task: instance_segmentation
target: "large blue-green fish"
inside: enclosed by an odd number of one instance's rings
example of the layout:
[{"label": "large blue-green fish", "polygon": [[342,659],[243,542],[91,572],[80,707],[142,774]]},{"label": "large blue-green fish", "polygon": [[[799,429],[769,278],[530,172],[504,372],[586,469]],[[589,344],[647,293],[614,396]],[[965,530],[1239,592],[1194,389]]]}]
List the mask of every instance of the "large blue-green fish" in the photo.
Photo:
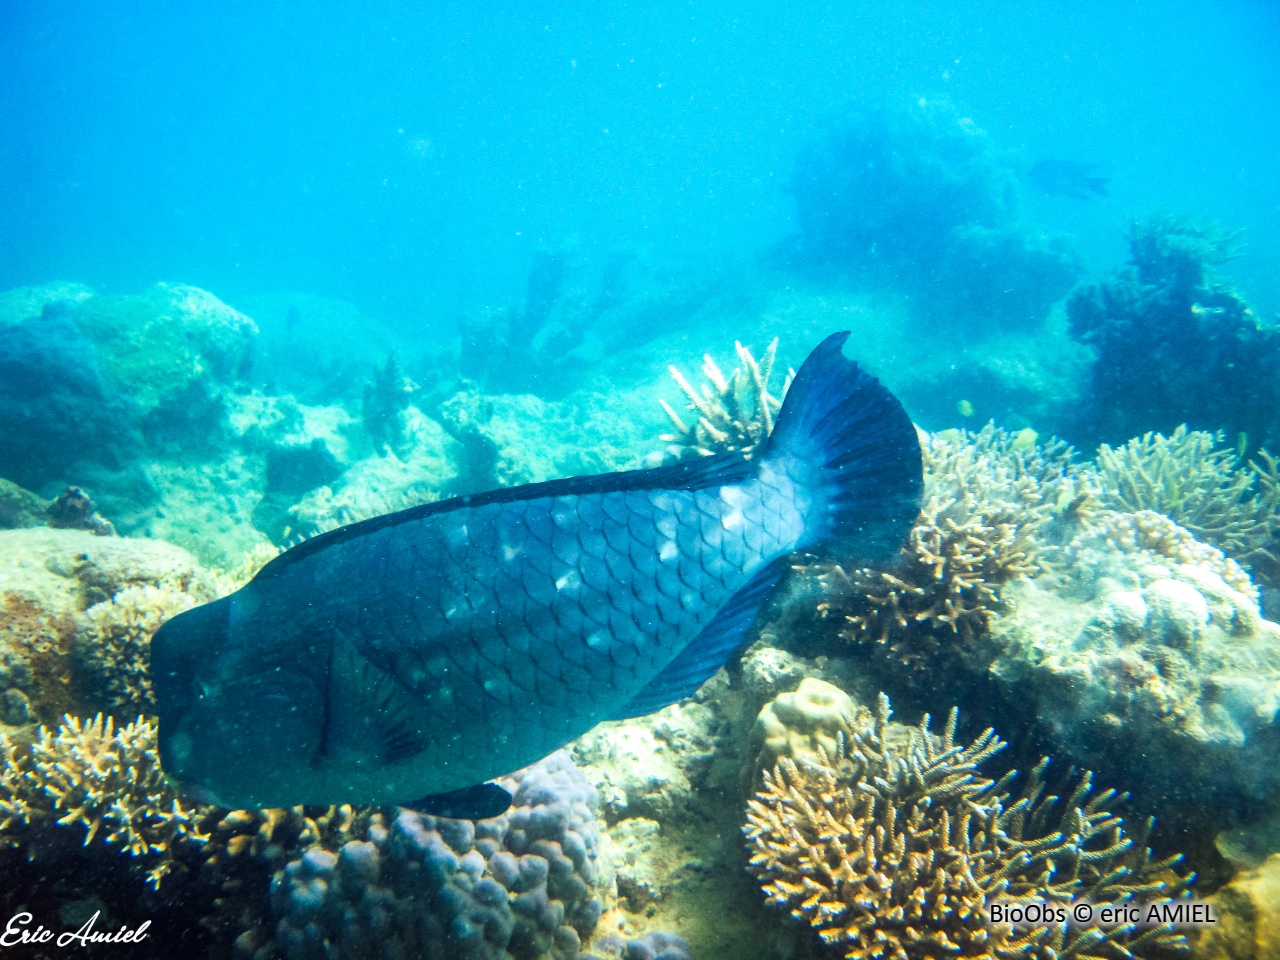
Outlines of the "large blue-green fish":
[{"label": "large blue-green fish", "polygon": [[889,391],[842,355],[846,333],[832,335],[811,354],[793,381],[770,437],[753,460],[727,454],[666,467],[540,483],[424,505],[333,530],[281,554],[235,594],[179,615],[156,632],[151,649],[163,769],[194,797],[236,808],[345,803],[395,804],[449,816],[490,817],[504,810],[510,797],[490,779],[529,765],[604,720],[647,714],[692,693],[737,650],[795,551],[832,547],[869,559],[895,552],[917,514],[922,490],[921,450],[910,418]]}]

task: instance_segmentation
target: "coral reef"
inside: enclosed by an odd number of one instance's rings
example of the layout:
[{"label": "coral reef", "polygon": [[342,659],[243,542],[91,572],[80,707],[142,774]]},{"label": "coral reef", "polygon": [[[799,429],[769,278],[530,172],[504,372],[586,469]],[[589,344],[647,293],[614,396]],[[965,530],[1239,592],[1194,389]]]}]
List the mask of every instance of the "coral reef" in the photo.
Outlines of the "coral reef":
[{"label": "coral reef", "polygon": [[214,391],[227,388],[249,371],[257,328],[253,321],[207,292],[187,285],[158,283],[139,295],[95,296],[78,303],[72,317],[76,327],[99,348],[104,373],[117,389],[131,397],[145,416],[173,404],[189,405],[191,387],[203,385]]},{"label": "coral reef", "polygon": [[847,640],[880,644],[897,660],[923,668],[938,669],[939,657],[987,629],[994,614],[1002,608],[1002,587],[1012,581],[1037,574],[1048,560],[1052,542],[1092,504],[1091,492],[1075,476],[1070,448],[1058,441],[1037,446],[1034,434],[1010,435],[989,425],[977,434],[954,432],[923,438],[927,498],[895,568],[846,570],[838,565],[815,569],[829,594],[818,607],[822,616],[841,620]]},{"label": "coral reef", "polygon": [[43,315],[0,326],[0,474],[21,485],[39,491],[49,484],[63,483],[87,461],[117,467],[136,451],[140,442],[136,406],[103,377],[100,348],[85,336],[68,315],[72,307],[61,303],[47,305]]},{"label": "coral reef", "polygon": [[956,711],[939,738],[930,733],[927,714],[905,749],[888,739],[889,703],[882,694],[874,720],[822,761],[782,759],[765,777],[764,788],[749,805],[746,828],[752,866],[769,900],[816,929],[831,956],[922,958],[938,956],[1145,956],[1183,943],[1170,927],[1077,928],[1063,923],[1020,928],[991,923],[987,906],[993,901],[1118,903],[1187,895],[1191,878],[1172,874],[1177,857],[1155,861],[1145,844],[1150,822],[1131,837],[1113,808],[1124,799],[1111,791],[1096,793],[1087,774],[1064,799],[1048,793],[1044,779],[1047,760],[1038,765],[1015,796],[1010,795],[1015,773],[993,780],[981,775],[979,767],[1005,746],[990,729],[963,748],[955,743]]},{"label": "coral reef", "polygon": [[[201,567],[187,551],[163,542],[120,537],[98,537],[87,531],[38,527],[0,532],[0,705],[4,705],[4,723],[38,721],[53,725],[65,712],[85,717],[105,711],[126,722],[144,709],[141,703],[117,702],[107,696],[97,667],[102,661],[103,652],[85,649],[86,628],[81,616],[96,604],[115,611],[109,601],[116,596],[164,596],[173,591],[209,600],[219,588],[217,578]],[[122,662],[134,664],[121,675],[140,677],[145,668],[145,652],[127,646],[120,651]]]},{"label": "coral reef", "polygon": [[363,391],[362,414],[365,427],[373,441],[376,452],[382,455],[391,452],[402,453],[405,442],[405,433],[401,415],[410,404],[416,385],[401,374],[396,357],[393,352],[381,367],[375,367],[373,379],[366,383]]},{"label": "coral reef", "polygon": [[1276,854],[1254,870],[1248,871],[1214,894],[1210,899],[1217,922],[1202,929],[1201,934],[1194,942],[1194,955],[1203,960],[1280,960],[1280,854]]},{"label": "coral reef", "polygon": [[820,136],[802,148],[791,180],[802,241],[796,262],[842,273],[853,273],[913,296],[926,314],[944,316],[953,327],[1012,328],[1042,321],[1052,303],[1067,293],[1082,270],[1079,257],[1064,239],[1026,230],[1018,224],[1018,182],[984,132],[946,101],[921,99],[913,103],[857,104],[831,122]]},{"label": "coral reef", "polygon": [[[81,870],[98,878],[110,909],[127,913],[139,903],[177,903],[188,920],[200,917],[208,935],[238,956],[267,958],[443,955],[531,960],[544,957],[574,958],[599,919],[610,877],[599,857],[594,791],[564,753],[558,753],[502,781],[514,794],[514,806],[499,818],[477,822],[439,819],[405,810],[340,807],[233,812],[183,803],[159,769],[154,726],[142,719],[120,727],[100,716],[88,723],[68,717],[55,733],[44,728],[25,750],[0,735],[0,856],[15,853],[39,866]],[[672,944],[650,938],[643,941],[656,954]],[[143,888],[161,891],[164,902],[144,897]]]},{"label": "coral reef", "polygon": [[10,481],[0,478],[0,529],[11,529],[43,526],[48,521],[50,502]]},{"label": "coral reef", "polygon": [[157,887],[171,868],[178,843],[204,841],[195,807],[182,805],[160,768],[153,727],[141,718],[120,728],[100,714],[90,722],[67,716],[55,733],[44,727],[25,753],[0,734],[0,840],[26,848],[29,859],[40,856],[39,845],[57,839],[49,825],[72,828],[84,847],[96,840],[145,861],[147,882]]},{"label": "coral reef", "polygon": [[77,654],[103,688],[103,695],[110,709],[128,714],[151,714],[155,712],[154,690],[149,675],[151,637],[165,621],[212,596],[197,597],[186,591],[167,586],[143,584],[124,588],[109,600],[92,606],[85,612],[77,639]]},{"label": "coral reef", "polygon": [[807,676],[793,692],[780,694],[761,710],[752,729],[747,752],[753,759],[744,772],[752,774],[750,782],[753,789],[760,789],[763,772],[774,769],[781,758],[818,761],[837,754],[842,739],[852,737],[856,725],[865,726],[868,717],[859,715],[858,706],[849,695],[828,682]]},{"label": "coral reef", "polygon": [[1112,442],[1153,430],[1170,431],[1182,423],[1193,429],[1224,430],[1232,440],[1243,433],[1248,447],[1277,444],[1275,411],[1280,405],[1280,330],[1261,324],[1231,286],[1216,276],[1216,268],[1234,255],[1235,239],[1215,227],[1172,216],[1154,216],[1134,223],[1129,236],[1130,262],[1099,283],[1082,286],[1071,295],[1066,306],[1072,336],[1093,347],[1097,354],[1073,435],[1083,441],[1104,440]]},{"label": "coral reef", "polygon": [[1123,512],[1153,511],[1166,516],[1200,540],[1222,550],[1241,562],[1273,571],[1280,563],[1271,551],[1280,529],[1280,500],[1274,496],[1274,462],[1263,450],[1259,457],[1271,468],[1265,471],[1253,464],[1245,465],[1237,451],[1221,448],[1223,434],[1189,430],[1181,424],[1168,436],[1150,432],[1116,449],[1102,443],[1096,461],[1096,475],[1100,498],[1108,506]]},{"label": "coral reef", "polygon": [[794,375],[790,370],[776,398],[770,391],[770,381],[779,339],[774,337],[759,362],[739,341],[734,344],[741,365],[726,378],[710,355],[704,356],[702,369],[707,381],[700,390],[695,389],[674,365],[669,368],[671,375],[688,400],[688,410],[698,417],[691,427],[664,399],[660,403],[674,426],[676,432],[661,435],[660,439],[667,443],[667,459],[671,461],[732,451],[749,457],[773,429],[773,421]]},{"label": "coral reef", "polygon": [[0,325],[18,323],[41,314],[46,305],[67,302],[69,306],[94,296],[95,292],[84,284],[69,282],[53,282],[35,286],[20,287],[0,292]]}]

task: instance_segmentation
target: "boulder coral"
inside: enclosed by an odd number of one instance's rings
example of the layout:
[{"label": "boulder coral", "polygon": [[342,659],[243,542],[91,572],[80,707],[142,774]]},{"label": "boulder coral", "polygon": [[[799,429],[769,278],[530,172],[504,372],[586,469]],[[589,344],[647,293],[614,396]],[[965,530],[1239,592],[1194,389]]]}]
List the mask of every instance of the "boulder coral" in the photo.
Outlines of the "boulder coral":
[{"label": "boulder coral", "polygon": [[865,726],[869,716],[848,694],[828,682],[807,676],[794,691],[779,695],[761,710],[751,731],[747,752],[750,762],[743,775],[758,790],[764,772],[773,769],[782,758],[818,761],[837,754],[841,740],[852,735],[856,725]]},{"label": "boulder coral", "polygon": [[1262,617],[1252,583],[1238,565],[1159,514],[1104,514],[1067,548],[1072,563],[1063,567],[1057,584],[1025,583],[1012,587],[1016,605],[995,624],[980,654],[988,675],[1016,713],[1018,704],[1033,704],[1036,727],[1058,751],[1095,770],[1130,774],[1143,802],[1160,808],[1165,819],[1208,821],[1211,833],[1273,810],[1280,779],[1274,760],[1280,741],[1280,627]]},{"label": "boulder coral", "polygon": [[363,839],[350,839],[335,851],[313,846],[278,872],[272,884],[276,950],[288,960],[316,957],[435,956],[529,960],[539,957],[573,958],[603,912],[595,891],[602,879],[598,862],[594,791],[564,753],[560,752],[502,781],[514,794],[513,808],[496,819],[475,822],[443,819],[400,809],[389,824],[372,820]]}]

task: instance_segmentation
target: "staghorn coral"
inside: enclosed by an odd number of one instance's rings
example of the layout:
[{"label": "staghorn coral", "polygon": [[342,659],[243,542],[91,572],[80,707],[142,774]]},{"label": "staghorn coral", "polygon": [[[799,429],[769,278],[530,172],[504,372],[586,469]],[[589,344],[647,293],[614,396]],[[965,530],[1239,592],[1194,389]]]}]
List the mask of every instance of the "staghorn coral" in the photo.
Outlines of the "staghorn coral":
[{"label": "staghorn coral", "polygon": [[[337,806],[245,811],[184,803],[160,771],[154,726],[142,719],[120,727],[102,716],[87,722],[68,717],[55,734],[45,729],[25,752],[0,736],[0,854],[23,853],[33,872],[25,896],[63,898],[84,879],[88,893],[106,898],[112,913],[150,917],[163,905],[179,911],[169,919],[186,929],[198,917],[206,938],[241,957],[270,958],[438,955],[499,960],[575,957],[604,909],[599,898],[610,879],[600,868],[594,790],[564,753],[558,753],[503,780],[516,797],[512,808],[498,818],[476,822],[444,819],[393,808]],[[0,861],[5,871],[25,869],[19,861]],[[50,869],[60,887],[48,891]],[[0,903],[10,904],[9,890],[0,890]]]},{"label": "staghorn coral", "polygon": [[1051,924],[1023,929],[989,923],[988,905],[994,901],[1065,903],[1074,900],[1109,903],[1187,896],[1192,877],[1178,877],[1172,870],[1179,857],[1154,862],[1145,842],[1150,820],[1132,837],[1112,808],[1125,798],[1110,790],[1095,794],[1087,773],[1065,799],[1047,793],[1044,776],[1048,761],[1038,764],[1016,797],[1009,796],[1015,773],[993,780],[981,775],[978,768],[1006,745],[989,729],[966,747],[954,743],[957,713],[953,710],[941,738],[930,733],[927,714],[905,748],[893,745],[888,739],[889,701],[882,693],[875,719],[823,762],[780,760],[749,807],[745,831],[751,856],[750,865],[770,901],[816,929],[833,954],[850,958],[1015,957],[1130,957],[1184,945],[1170,927],[1100,929]]},{"label": "staghorn coral", "polygon": [[818,572],[828,597],[818,606],[822,617],[844,617],[847,638],[888,645],[903,661],[923,666],[937,651],[939,637],[956,636],[966,640],[986,630],[992,614],[1002,606],[1001,586],[1015,579],[1038,575],[1056,552],[1055,543],[1092,511],[1093,496],[1074,469],[1071,448],[1057,440],[1040,447],[989,425],[975,435],[961,431],[922,437],[927,497],[895,569],[846,569],[836,564]]},{"label": "staghorn coral", "polygon": [[163,623],[172,617],[198,604],[200,600],[188,592],[170,587],[144,584],[126,587],[109,600],[90,607],[84,614],[78,637],[78,651],[82,660],[100,680],[108,704],[113,708],[121,708],[128,712],[149,714],[155,711],[155,695],[149,674],[151,638]]},{"label": "staghorn coral", "polygon": [[178,843],[205,841],[197,810],[180,802],[162,772],[155,744],[155,728],[142,718],[120,727],[100,714],[90,722],[67,716],[56,732],[43,727],[25,754],[0,734],[0,833],[9,845],[27,846],[28,858],[39,857],[39,844],[50,840],[47,824],[83,829],[83,846],[88,846],[96,840],[134,856],[146,858],[148,883],[157,888],[171,868]]},{"label": "staghorn coral", "polygon": [[669,368],[672,376],[688,399],[688,408],[699,416],[691,427],[664,399],[659,402],[675,427],[674,433],[660,435],[660,439],[667,443],[667,459],[676,460],[725,452],[737,452],[749,457],[772,430],[775,416],[795,374],[790,370],[779,395],[775,397],[770,391],[769,383],[779,340],[775,337],[758,363],[751,352],[739,342],[734,343],[741,364],[726,378],[710,355],[705,355],[702,370],[708,381],[697,391],[674,365]]},{"label": "staghorn coral", "polygon": [[[1245,563],[1260,561],[1278,562],[1267,551],[1280,526],[1280,500],[1263,494],[1272,491],[1271,478],[1275,475],[1252,465],[1244,465],[1235,450],[1221,449],[1222,432],[1189,431],[1184,423],[1167,436],[1150,432],[1116,449],[1102,443],[1096,461],[1096,476],[1101,498],[1109,506],[1124,512],[1154,511],[1165,515],[1196,537]],[[1260,455],[1267,464],[1273,463],[1265,452]]]}]

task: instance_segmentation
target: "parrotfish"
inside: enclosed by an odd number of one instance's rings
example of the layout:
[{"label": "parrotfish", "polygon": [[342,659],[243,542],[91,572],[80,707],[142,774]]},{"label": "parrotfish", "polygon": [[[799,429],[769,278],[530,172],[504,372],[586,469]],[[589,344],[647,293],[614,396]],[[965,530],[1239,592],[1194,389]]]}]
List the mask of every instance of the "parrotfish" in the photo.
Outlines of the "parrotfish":
[{"label": "parrotfish", "polygon": [[163,770],[190,796],[236,809],[347,803],[400,805],[445,816],[476,818],[500,814],[511,798],[490,780],[536,761],[605,720],[642,716],[690,695],[737,651],[796,551],[832,551],[869,560],[894,554],[917,515],[922,491],[922,456],[914,425],[894,395],[841,353],[847,332],[819,344],[795,376],[770,436],[751,458],[729,453],[656,468],[538,483],[431,503],[341,527],[302,543],[272,560],[240,591],[172,618],[153,637],[151,652]]}]

